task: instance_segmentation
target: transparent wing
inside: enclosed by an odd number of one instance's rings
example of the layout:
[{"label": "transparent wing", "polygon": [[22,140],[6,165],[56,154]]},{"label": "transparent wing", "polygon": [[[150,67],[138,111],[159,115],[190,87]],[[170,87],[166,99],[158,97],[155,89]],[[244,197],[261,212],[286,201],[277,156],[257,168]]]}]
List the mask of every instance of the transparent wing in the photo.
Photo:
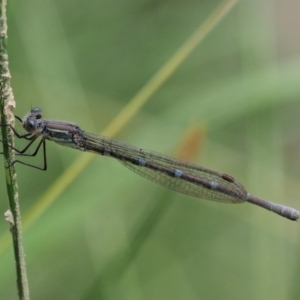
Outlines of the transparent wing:
[{"label": "transparent wing", "polygon": [[[86,150],[89,151],[111,156],[117,159],[128,168],[141,176],[168,188],[176,191],[185,194],[199,198],[215,201],[229,203],[241,203],[246,201],[247,193],[244,187],[233,178],[225,174],[204,168],[195,164],[187,162],[158,153],[138,148],[122,142],[94,134],[83,132],[86,139]],[[175,170],[181,170],[185,175],[190,175],[196,178],[204,179],[209,182],[214,182],[227,188],[232,193],[228,194],[224,194],[221,190],[208,188],[194,181],[190,181],[184,178],[172,176],[169,174],[175,174]],[[161,167],[156,169],[147,167],[148,164]],[[142,160],[147,163],[143,165],[138,164]],[[163,170],[170,170],[170,172],[160,171]]]}]

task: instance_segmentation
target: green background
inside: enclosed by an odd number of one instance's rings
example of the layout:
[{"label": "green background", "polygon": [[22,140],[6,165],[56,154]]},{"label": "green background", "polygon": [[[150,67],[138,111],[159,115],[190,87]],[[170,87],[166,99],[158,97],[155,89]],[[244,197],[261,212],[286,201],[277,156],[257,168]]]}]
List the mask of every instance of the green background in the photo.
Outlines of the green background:
[{"label": "green background", "polygon": [[[30,229],[23,232],[31,299],[119,299],[299,299],[299,239],[300,225],[249,204],[229,205],[200,200],[166,190],[136,175],[114,160],[99,156],[71,185]],[[299,1],[245,0],[238,4],[150,100],[117,138],[137,146],[171,155],[176,153],[190,127],[197,123],[208,130],[196,161],[201,165],[228,173],[243,183],[252,194],[300,209],[300,139],[299,135],[300,113],[300,76]],[[42,107],[46,118],[71,121],[92,132],[101,132],[164,63],[168,60],[220,3],[220,1],[139,0],[111,1],[57,1],[9,1],[8,12],[9,55],[13,90],[17,103],[16,114],[22,117],[34,106]],[[65,169],[81,155],[90,155],[48,143],[48,172],[43,172],[17,165],[21,212],[26,216]],[[0,299],[17,299],[13,251],[11,247],[0,254]],[[8,207],[3,170],[0,174],[0,210],[2,215]],[[0,237],[7,235],[9,226],[2,217],[0,223]]]}]

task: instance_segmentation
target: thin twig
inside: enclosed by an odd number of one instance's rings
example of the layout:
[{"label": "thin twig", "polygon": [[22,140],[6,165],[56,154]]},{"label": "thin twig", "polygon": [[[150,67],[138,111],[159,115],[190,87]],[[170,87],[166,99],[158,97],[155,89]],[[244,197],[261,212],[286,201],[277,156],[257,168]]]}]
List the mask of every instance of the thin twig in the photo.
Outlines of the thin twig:
[{"label": "thin twig", "polygon": [[[5,219],[9,222],[11,231],[16,264],[17,282],[17,286],[19,295],[19,299],[25,300],[29,300],[29,291],[26,270],[24,250],[22,242],[21,216],[19,207],[18,194],[18,189],[15,169],[13,166],[8,168],[14,159],[14,151],[7,145],[13,145],[13,132],[9,126],[1,126],[3,146],[4,162],[6,179],[6,183],[9,203],[9,209],[5,214]],[[11,78],[8,66],[8,55],[6,50],[7,38],[6,0],[0,0],[0,92],[1,124],[14,125],[14,119],[13,110],[15,107],[15,103],[11,87],[10,86],[10,78]]]}]

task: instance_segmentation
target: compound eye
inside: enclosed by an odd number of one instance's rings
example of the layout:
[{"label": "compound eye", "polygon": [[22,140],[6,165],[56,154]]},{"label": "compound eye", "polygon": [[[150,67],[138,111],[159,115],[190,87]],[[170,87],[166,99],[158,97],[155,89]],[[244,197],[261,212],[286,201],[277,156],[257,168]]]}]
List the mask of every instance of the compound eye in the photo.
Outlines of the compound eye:
[{"label": "compound eye", "polygon": [[42,118],[42,110],[40,108],[36,107],[37,108],[33,108],[31,111],[31,113],[35,115],[36,119],[38,119]]},{"label": "compound eye", "polygon": [[27,121],[25,125],[25,129],[29,132],[32,132],[36,130],[37,128],[37,124],[36,120],[32,119],[31,119],[27,120]]}]

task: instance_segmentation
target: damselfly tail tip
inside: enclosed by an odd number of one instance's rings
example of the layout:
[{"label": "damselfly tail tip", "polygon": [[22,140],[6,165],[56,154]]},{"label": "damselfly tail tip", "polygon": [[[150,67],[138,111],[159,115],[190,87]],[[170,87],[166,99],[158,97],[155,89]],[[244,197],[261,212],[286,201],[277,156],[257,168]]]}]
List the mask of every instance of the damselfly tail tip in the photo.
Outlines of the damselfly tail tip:
[{"label": "damselfly tail tip", "polygon": [[292,220],[299,222],[300,216],[300,212],[297,210],[293,209],[292,215],[293,219]]}]

